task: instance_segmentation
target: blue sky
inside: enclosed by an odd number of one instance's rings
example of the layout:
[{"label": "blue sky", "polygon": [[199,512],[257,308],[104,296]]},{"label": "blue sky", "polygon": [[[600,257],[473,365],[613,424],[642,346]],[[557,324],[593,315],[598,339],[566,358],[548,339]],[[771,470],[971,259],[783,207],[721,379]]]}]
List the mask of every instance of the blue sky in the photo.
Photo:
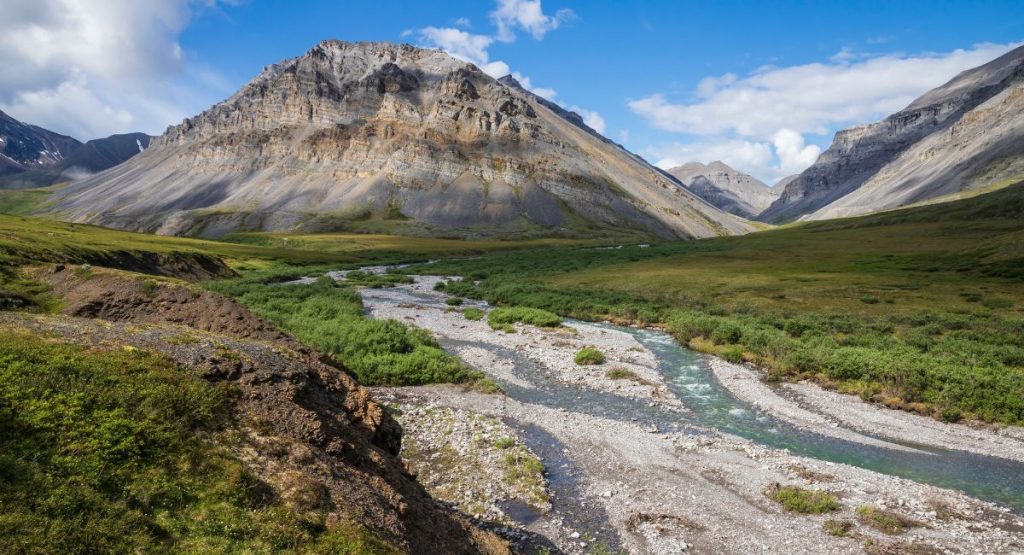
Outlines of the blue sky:
[{"label": "blue sky", "polygon": [[18,118],[86,139],[117,132],[140,130],[155,133],[229,95],[270,62],[302,54],[320,39],[381,40],[442,47],[496,74],[512,70],[539,93],[580,112],[607,135],[659,165],[720,158],[769,182],[806,167],[840,127],[877,120],[960,71],[991,59],[1024,40],[1024,11],[1020,1],[929,2],[728,2],[493,0],[451,2],[246,0],[242,1],[10,0],[0,18],[0,47],[12,61],[0,69],[0,108]]}]

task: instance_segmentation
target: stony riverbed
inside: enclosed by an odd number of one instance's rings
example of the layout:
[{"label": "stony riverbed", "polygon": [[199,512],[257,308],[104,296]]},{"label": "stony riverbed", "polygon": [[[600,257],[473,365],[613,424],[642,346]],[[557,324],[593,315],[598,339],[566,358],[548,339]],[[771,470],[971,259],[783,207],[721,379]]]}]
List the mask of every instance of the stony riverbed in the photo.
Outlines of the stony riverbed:
[{"label": "stony riverbed", "polygon": [[[446,386],[377,390],[377,394],[401,406],[403,411],[448,411],[469,422],[480,415],[502,424],[487,434],[511,434],[545,463],[550,509],[530,513],[501,502],[509,498],[502,485],[491,485],[492,503],[479,505],[481,513],[498,522],[517,521],[524,552],[547,544],[569,553],[621,548],[638,553],[728,552],[833,553],[940,551],[1003,553],[1024,551],[1024,519],[1005,508],[952,491],[856,467],[799,456],[696,424],[660,368],[658,358],[630,333],[603,326],[572,322],[569,329],[550,331],[517,324],[515,334],[492,330],[484,321],[471,321],[444,303],[445,296],[432,290],[438,278],[419,275],[413,285],[364,290],[364,303],[372,317],[397,319],[433,332],[445,347],[500,383],[507,394],[486,395]],[[753,411],[786,408],[772,417],[815,426],[817,433],[849,436],[859,431],[841,424],[854,417],[817,409],[814,400],[798,401],[749,383],[737,396],[751,398]],[[827,515],[791,514],[764,494],[775,482],[828,491],[840,499],[841,510]],[[890,535],[876,529],[855,514],[858,507],[884,508],[914,523],[903,533]],[[576,351],[587,344],[601,349],[609,359],[602,365],[578,366],[572,360]],[[436,432],[408,426],[409,440],[419,446],[440,440]],[[861,436],[875,448],[916,449],[877,436]],[[823,526],[826,520],[850,524],[844,536],[830,535]],[[607,373],[612,369],[628,369],[630,378],[613,380]],[[1002,441],[1020,441],[1015,432],[997,434]],[[467,493],[452,490],[449,501],[459,503]],[[500,464],[492,470],[500,483]],[[415,453],[408,454],[413,466],[418,464]],[[976,434],[997,432],[971,429]]]}]

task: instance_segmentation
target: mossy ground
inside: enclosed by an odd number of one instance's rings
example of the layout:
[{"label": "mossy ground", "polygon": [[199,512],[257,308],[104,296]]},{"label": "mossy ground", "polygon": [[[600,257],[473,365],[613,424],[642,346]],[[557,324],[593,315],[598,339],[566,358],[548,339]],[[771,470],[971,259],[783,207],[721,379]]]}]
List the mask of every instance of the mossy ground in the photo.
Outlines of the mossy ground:
[{"label": "mossy ground", "polygon": [[242,553],[296,552],[309,553],[386,553],[392,550],[355,526],[327,526],[324,512],[282,504],[273,489],[246,470],[243,463],[210,438],[232,427],[233,390],[225,385],[214,384],[158,355],[127,347],[98,348],[69,345],[5,329],[0,332],[0,508],[0,535],[7,551],[33,553],[162,552]]}]

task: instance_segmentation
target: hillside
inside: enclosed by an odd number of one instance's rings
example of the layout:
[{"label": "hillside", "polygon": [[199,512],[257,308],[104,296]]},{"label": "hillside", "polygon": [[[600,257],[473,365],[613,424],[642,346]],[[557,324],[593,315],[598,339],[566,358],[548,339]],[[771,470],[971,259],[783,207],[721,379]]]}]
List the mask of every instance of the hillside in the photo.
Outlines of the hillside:
[{"label": "hillside", "polygon": [[695,161],[667,170],[692,192],[709,203],[729,213],[748,219],[754,219],[778,198],[782,188],[772,188],[748,174],[736,170],[721,161],[715,161],[705,165]]},{"label": "hillside", "polygon": [[352,43],[324,41],[302,56],[270,66],[230,98],[168,130],[146,152],[117,167],[76,183],[57,194],[51,213],[76,221],[163,234],[217,236],[236,231],[319,231],[354,228],[434,235],[497,236],[519,235],[704,237],[749,232],[749,224],[709,205],[645,162],[586,127],[582,122],[511,83],[494,80],[475,67],[438,51],[385,43]]},{"label": "hillside", "polygon": [[74,138],[58,134],[36,126],[23,123],[0,111],[0,178],[5,180],[14,175],[57,165],[82,144]]},{"label": "hillside", "polygon": [[960,74],[947,83],[923,95],[903,110],[877,123],[852,128],[837,133],[832,145],[814,164],[786,186],[779,200],[758,217],[762,220],[775,223],[801,218],[820,219],[850,216],[903,206],[999,183],[1008,183],[1024,174],[1024,47],[1020,47],[991,62]]},{"label": "hillside", "polygon": [[82,143],[73,138],[51,132],[37,126],[21,123],[0,111],[0,189],[21,189],[42,187],[83,177],[115,166],[137,154],[149,145],[151,137],[143,133],[119,134]]}]

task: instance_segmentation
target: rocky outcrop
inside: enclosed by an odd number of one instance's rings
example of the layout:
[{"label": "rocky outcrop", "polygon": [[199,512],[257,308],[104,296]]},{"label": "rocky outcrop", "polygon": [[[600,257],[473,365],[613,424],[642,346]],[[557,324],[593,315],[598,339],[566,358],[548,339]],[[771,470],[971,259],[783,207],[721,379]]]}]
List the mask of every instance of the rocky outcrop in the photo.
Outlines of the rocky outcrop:
[{"label": "rocky outcrop", "polygon": [[851,128],[837,133],[832,144],[811,167],[786,186],[780,198],[758,218],[764,221],[782,222],[804,217],[816,219],[853,215],[902,206],[990,184],[1001,179],[1021,175],[1024,165],[1024,46],[986,64],[962,73],[946,84],[923,95],[905,109],[877,123]]},{"label": "rocky outcrop", "polygon": [[710,206],[648,164],[512,82],[494,80],[475,67],[438,51],[385,43],[352,43],[324,41],[302,56],[270,66],[230,98],[166,131],[146,152],[117,167],[74,184],[61,192],[52,211],[78,221],[157,233],[215,236],[238,230],[329,230],[372,219],[388,220],[414,232],[465,236],[522,234],[587,235],[603,232],[654,234],[664,237],[704,237],[749,231],[748,223]]},{"label": "rocky outcrop", "polygon": [[770,187],[750,175],[736,170],[721,161],[715,161],[705,165],[699,162],[690,162],[667,171],[677,179],[692,192],[714,206],[732,214],[749,219],[754,219],[778,198],[780,189]]}]

